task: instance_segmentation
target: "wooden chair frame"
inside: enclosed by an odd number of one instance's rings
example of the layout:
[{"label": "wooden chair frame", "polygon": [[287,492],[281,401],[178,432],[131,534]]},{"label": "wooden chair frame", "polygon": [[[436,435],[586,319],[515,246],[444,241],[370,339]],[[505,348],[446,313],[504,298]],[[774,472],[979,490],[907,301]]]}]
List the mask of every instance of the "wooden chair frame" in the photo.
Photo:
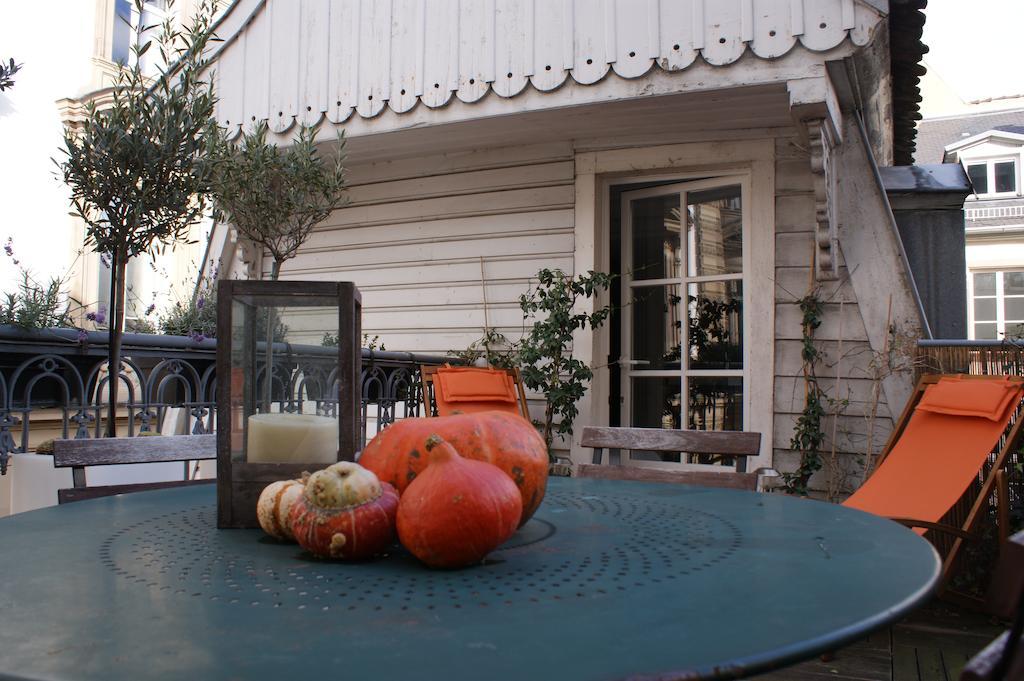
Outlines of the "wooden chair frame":
[{"label": "wooden chair frame", "polygon": [[[215,479],[189,480],[188,461],[216,460],[216,435],[149,436],[85,439],[58,439],[54,441],[54,468],[71,467],[74,487],[58,489],[58,500],[60,504],[118,494],[194,484],[211,484]],[[158,462],[184,462],[184,479],[158,482],[88,487],[85,466],[92,466]]]},{"label": "wooden chair frame", "polygon": [[[757,456],[760,450],[761,434],[754,432],[675,430],[650,428],[600,427],[584,427],[581,437],[581,446],[594,449],[593,464],[580,464],[577,468],[577,476],[584,477],[679,483],[753,490],[757,488],[757,473],[746,473],[746,457]],[[736,472],[717,473],[708,471],[686,470],[677,471],[664,469],[620,465],[622,449],[677,452],[718,456],[737,459]],[[604,448],[609,450],[609,465],[601,465]]]},{"label": "wooden chair frame", "polygon": [[[965,542],[973,538],[979,529],[983,512],[991,497],[995,494],[1000,517],[1005,516],[1009,501],[1005,468],[1011,454],[1021,443],[1024,436],[1024,412],[1019,401],[1006,432],[995,446],[988,460],[989,464],[978,471],[979,484],[972,484],[961,498],[938,523],[912,518],[889,518],[908,527],[926,530],[943,559],[942,578],[939,588],[940,596],[947,590],[949,580]],[[993,380],[994,376],[955,374],[925,374],[920,378],[910,399],[905,406],[873,468],[873,474],[891,452],[906,428],[928,386],[938,383],[941,378],[953,376],[966,380]],[[971,607],[977,607],[976,599],[954,595],[952,600],[958,600]],[[1006,523],[1000,523],[999,531],[1001,543],[1006,540],[1007,528]],[[1024,377],[1010,377],[1010,381],[1024,385]]]},{"label": "wooden chair frame", "polygon": [[[437,416],[434,398],[434,377],[441,366],[435,365],[421,365],[420,372],[423,388],[421,392],[424,411],[424,416]],[[517,395],[517,404],[521,417],[530,420],[525,390],[518,368],[503,369],[495,367],[490,368],[502,371],[513,377]],[[450,365],[443,365],[449,368]]]}]

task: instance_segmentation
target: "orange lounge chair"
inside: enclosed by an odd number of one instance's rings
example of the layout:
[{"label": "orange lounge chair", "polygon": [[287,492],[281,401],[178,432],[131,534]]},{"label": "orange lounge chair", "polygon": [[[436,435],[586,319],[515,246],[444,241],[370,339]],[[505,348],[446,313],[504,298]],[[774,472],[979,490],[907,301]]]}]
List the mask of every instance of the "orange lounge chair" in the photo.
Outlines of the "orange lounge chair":
[{"label": "orange lounge chair", "polygon": [[1010,453],[1019,445],[1024,419],[1018,418],[1024,387],[1024,378],[1002,376],[928,375],[923,377],[895,427],[872,475],[843,505],[887,517],[913,528],[933,542],[943,558],[943,575],[940,592],[945,589],[963,545],[979,527],[985,508],[998,486]]},{"label": "orange lounge chair", "polygon": [[421,366],[421,375],[424,383],[423,396],[425,415],[445,416],[458,413],[471,413],[495,410],[513,413],[529,420],[529,414],[524,390],[518,370],[470,367],[453,367],[447,366]]}]

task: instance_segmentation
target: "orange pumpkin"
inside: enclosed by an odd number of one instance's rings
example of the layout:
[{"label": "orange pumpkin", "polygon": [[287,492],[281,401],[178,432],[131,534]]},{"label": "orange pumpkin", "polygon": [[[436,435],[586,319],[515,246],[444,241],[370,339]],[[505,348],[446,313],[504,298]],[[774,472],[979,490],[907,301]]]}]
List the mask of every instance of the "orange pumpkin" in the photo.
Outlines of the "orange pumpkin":
[{"label": "orange pumpkin", "polygon": [[366,445],[359,460],[360,465],[376,473],[380,480],[394,485],[401,494],[413,479],[427,467],[428,460],[424,442],[434,433],[447,442],[463,457],[493,464],[510,476],[522,495],[522,513],[519,524],[524,524],[538,508],[545,494],[548,472],[548,457],[545,443],[532,424],[519,416],[504,412],[491,411],[430,418],[410,418],[397,421],[382,431]]},{"label": "orange pumpkin", "polygon": [[414,555],[429,566],[439,568],[456,568],[478,563],[515,533],[522,512],[522,496],[513,481],[494,465],[461,457],[453,447],[433,435],[426,441],[426,449],[430,451],[428,467],[411,482],[398,503],[397,526],[399,541]]}]

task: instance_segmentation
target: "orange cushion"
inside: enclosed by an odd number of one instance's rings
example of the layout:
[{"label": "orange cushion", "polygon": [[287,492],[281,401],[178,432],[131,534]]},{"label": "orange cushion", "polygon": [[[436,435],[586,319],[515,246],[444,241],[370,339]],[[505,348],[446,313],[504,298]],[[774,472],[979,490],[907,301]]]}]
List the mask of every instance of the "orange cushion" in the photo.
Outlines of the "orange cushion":
[{"label": "orange cushion", "polygon": [[511,378],[506,372],[492,369],[469,367],[442,367],[437,370],[434,378],[435,390],[444,402],[493,402],[516,403],[516,394]]},{"label": "orange cushion", "polygon": [[917,410],[941,414],[982,417],[994,421],[1001,421],[1007,409],[1019,390],[1019,384],[1010,383],[1008,379],[979,380],[944,377],[938,383],[928,386],[917,406]]}]

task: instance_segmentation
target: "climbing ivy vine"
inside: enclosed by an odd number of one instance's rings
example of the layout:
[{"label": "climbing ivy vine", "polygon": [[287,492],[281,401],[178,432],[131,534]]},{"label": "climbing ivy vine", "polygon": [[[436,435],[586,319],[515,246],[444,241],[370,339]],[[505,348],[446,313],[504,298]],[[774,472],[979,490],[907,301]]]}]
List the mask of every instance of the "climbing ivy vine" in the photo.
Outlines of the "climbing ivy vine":
[{"label": "climbing ivy vine", "polygon": [[816,287],[798,301],[802,317],[801,350],[802,370],[805,386],[804,408],[797,421],[790,447],[800,453],[800,463],[796,471],[783,475],[787,492],[802,495],[807,494],[810,477],[824,466],[821,451],[825,438],[823,423],[827,414],[826,406],[827,398],[818,383],[816,372],[821,354],[814,341],[815,331],[821,326],[823,307]]}]

